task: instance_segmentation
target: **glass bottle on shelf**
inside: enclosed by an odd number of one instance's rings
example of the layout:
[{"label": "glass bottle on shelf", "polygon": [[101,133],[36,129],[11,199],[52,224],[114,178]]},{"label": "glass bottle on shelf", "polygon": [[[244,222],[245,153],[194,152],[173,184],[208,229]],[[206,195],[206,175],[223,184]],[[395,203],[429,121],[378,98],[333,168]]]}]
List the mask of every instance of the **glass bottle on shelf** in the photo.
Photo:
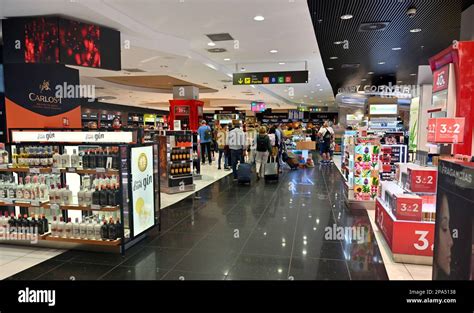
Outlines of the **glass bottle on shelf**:
[{"label": "glass bottle on shelf", "polygon": [[87,239],[87,225],[84,217],[83,216],[81,223],[79,224],[80,234],[80,238],[83,239]]},{"label": "glass bottle on shelf", "polygon": [[58,151],[58,150],[57,146],[55,149],[52,157],[53,161],[53,168],[60,168],[61,166],[61,156]]},{"label": "glass bottle on shelf", "polygon": [[70,157],[70,166],[75,168],[79,168],[80,166],[79,158],[80,158],[78,154],[76,149],[73,149],[73,153]]},{"label": "glass bottle on shelf", "polygon": [[75,238],[81,238],[80,226],[79,222],[79,218],[76,217],[75,219],[75,223],[73,223],[72,228],[72,237]]}]

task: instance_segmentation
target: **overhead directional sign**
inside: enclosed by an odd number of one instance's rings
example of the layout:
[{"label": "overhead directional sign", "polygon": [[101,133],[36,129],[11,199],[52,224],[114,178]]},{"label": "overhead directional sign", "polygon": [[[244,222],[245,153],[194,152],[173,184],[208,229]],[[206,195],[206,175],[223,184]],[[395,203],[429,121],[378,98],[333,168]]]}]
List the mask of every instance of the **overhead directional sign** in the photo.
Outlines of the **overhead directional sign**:
[{"label": "overhead directional sign", "polygon": [[304,83],[308,83],[308,71],[289,71],[285,72],[265,72],[243,73],[233,73],[233,85],[248,85],[271,84],[283,84]]}]

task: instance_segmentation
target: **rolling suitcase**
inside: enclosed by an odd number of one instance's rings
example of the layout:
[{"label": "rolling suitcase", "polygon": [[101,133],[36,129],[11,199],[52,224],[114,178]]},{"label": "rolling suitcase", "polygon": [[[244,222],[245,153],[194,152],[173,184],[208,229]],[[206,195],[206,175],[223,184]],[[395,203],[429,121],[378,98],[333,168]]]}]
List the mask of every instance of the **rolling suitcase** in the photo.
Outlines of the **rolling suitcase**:
[{"label": "rolling suitcase", "polygon": [[271,161],[265,164],[264,175],[265,182],[277,182],[279,178],[279,169],[274,157],[270,157],[268,161]]},{"label": "rolling suitcase", "polygon": [[240,163],[238,168],[237,173],[238,183],[241,184],[250,184],[251,180],[251,165],[247,163]]}]

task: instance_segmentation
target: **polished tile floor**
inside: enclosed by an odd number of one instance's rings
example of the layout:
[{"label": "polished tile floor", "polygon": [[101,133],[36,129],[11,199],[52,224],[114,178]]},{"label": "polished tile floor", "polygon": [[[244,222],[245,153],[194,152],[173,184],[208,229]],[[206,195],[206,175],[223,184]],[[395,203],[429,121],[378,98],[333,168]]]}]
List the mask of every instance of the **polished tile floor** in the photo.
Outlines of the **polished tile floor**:
[{"label": "polished tile floor", "polygon": [[[162,211],[162,231],[153,233],[138,245],[127,251],[125,256],[87,252],[69,251],[13,276],[8,279],[71,280],[95,279],[112,280],[235,280],[384,280],[388,278],[367,212],[349,212],[342,200],[343,183],[337,169],[332,165],[309,169],[283,172],[278,183],[267,184],[263,181],[253,181],[251,186],[239,186],[227,176],[201,190],[198,197],[190,196]],[[340,231],[344,236],[333,237]],[[359,234],[356,238],[351,238],[351,234]]]}]

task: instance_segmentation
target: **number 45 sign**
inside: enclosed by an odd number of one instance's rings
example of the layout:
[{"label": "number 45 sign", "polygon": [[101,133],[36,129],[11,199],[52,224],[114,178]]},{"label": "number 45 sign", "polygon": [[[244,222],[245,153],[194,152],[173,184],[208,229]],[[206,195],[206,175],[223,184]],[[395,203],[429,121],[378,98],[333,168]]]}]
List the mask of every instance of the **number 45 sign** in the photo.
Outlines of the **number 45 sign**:
[{"label": "number 45 sign", "polygon": [[428,142],[437,143],[464,143],[464,134],[465,118],[432,118],[428,120]]}]

